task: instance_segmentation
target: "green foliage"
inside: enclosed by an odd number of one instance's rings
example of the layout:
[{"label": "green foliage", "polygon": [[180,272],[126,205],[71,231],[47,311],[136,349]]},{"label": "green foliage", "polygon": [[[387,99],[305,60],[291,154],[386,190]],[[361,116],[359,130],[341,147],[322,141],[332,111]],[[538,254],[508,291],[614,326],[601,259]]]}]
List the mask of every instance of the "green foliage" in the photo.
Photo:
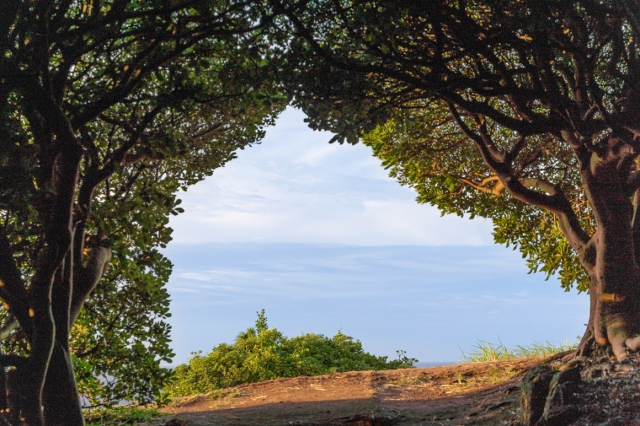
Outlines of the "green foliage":
[{"label": "green foliage", "polygon": [[529,346],[522,346],[518,345],[511,349],[507,348],[500,340],[498,345],[485,341],[480,341],[473,347],[476,349],[467,353],[461,350],[463,363],[492,361],[543,356],[548,356],[567,351],[574,350],[579,346],[579,338],[576,343],[570,344],[566,341],[559,345],[555,345],[549,342],[541,343],[535,342]]},{"label": "green foliage", "polygon": [[230,344],[223,343],[215,347],[211,353],[203,356],[201,352],[195,353],[188,363],[177,366],[174,371],[174,378],[165,388],[166,393],[172,397],[184,396],[201,393],[207,393],[220,389],[245,383],[250,383],[278,378],[293,377],[304,375],[311,376],[348,371],[411,368],[417,359],[407,357],[405,351],[397,351],[398,359],[389,361],[387,356],[375,356],[364,351],[361,342],[339,332],[333,338],[311,333],[291,338],[284,337],[276,328],[268,328],[264,309],[258,315],[255,328],[250,328],[238,335],[234,343]]},{"label": "green foliage", "polygon": [[[547,279],[557,274],[564,289],[568,291],[576,284],[580,292],[588,289],[588,277],[577,256],[562,234],[555,215],[517,200],[502,188],[498,180],[485,163],[476,147],[470,144],[460,129],[447,118],[447,110],[435,102],[421,110],[401,113],[362,137],[363,143],[371,147],[375,156],[382,160],[382,164],[399,183],[413,188],[418,194],[417,201],[435,206],[444,214],[455,214],[459,216],[480,217],[492,220],[494,227],[493,237],[496,242],[520,250],[531,273],[544,272]],[[568,146],[553,147],[546,144],[544,138],[533,138],[523,153],[523,157],[538,158],[521,171],[522,175],[543,177],[549,180],[560,180],[576,210],[581,216],[583,227],[593,233],[594,225],[591,213],[586,207],[584,194],[580,187],[580,176],[575,170],[558,166],[542,168],[544,163],[557,164],[559,158],[568,160],[569,150]],[[508,143],[509,134],[501,134],[502,143]]]},{"label": "green foliage", "polygon": [[[433,204],[443,213],[487,218],[493,221],[495,241],[520,250],[531,271],[559,277],[563,288],[585,291],[589,286],[586,270],[593,266],[590,242],[594,242],[596,215],[583,176],[591,152],[603,157],[607,138],[619,138],[633,147],[639,131],[627,124],[627,101],[638,98],[636,82],[640,65],[637,10],[623,2],[581,1],[498,0],[368,1],[274,1],[286,15],[277,22],[276,39],[286,60],[284,84],[312,128],[334,132],[339,143],[365,141],[398,181],[417,190],[419,202]],[[635,147],[628,163],[638,160]]]},{"label": "green foliage", "polygon": [[[157,399],[171,371],[159,365],[171,361],[168,282],[172,265],[159,251],[171,241],[170,217],[183,212],[177,195],[236,157],[236,151],[258,143],[288,101],[275,87],[264,53],[264,42],[257,30],[261,17],[258,9],[232,2],[121,2],[109,0],[97,3],[55,2],[43,9],[34,2],[29,8],[12,1],[3,6],[3,72],[13,67],[34,80],[23,86],[21,76],[1,79],[0,102],[0,278],[6,282],[12,270],[17,286],[4,285],[1,292],[6,304],[0,308],[0,323],[11,322],[22,306],[20,325],[2,344],[3,352],[29,356],[32,345],[28,309],[36,294],[50,295],[49,291],[32,291],[32,281],[51,241],[46,239],[66,229],[55,228],[65,221],[51,222],[54,212],[67,205],[74,230],[73,259],[57,270],[61,280],[73,279],[72,309],[81,310],[71,330],[70,350],[80,392],[92,406],[117,404],[121,399],[143,403]],[[58,164],[71,151],[60,143],[59,128],[71,129],[70,139],[81,155],[75,171],[63,171]],[[93,253],[100,247],[110,249],[112,256],[107,268],[89,272]],[[35,99],[55,99],[56,118],[52,120]],[[78,180],[64,188],[57,187],[66,174]],[[74,203],[59,204],[58,196],[68,191]],[[69,310],[67,295],[53,298]],[[33,30],[39,21],[47,31]],[[9,293],[18,288],[26,291]]]},{"label": "green foliage", "polygon": [[85,419],[88,426],[113,426],[136,425],[139,423],[148,421],[159,415],[158,411],[137,407],[119,407],[117,408],[102,408],[86,410],[85,413]]},{"label": "green foliage", "polygon": [[[86,303],[72,331],[72,348],[77,357],[94,366],[89,375],[86,369],[79,383],[81,393],[94,405],[111,405],[122,399],[144,403],[156,400],[171,371],[159,365],[171,361],[169,314],[169,295],[165,287],[172,270],[172,263],[157,251],[171,242],[170,216],[183,213],[177,193],[209,176],[236,156],[235,152],[260,141],[266,128],[284,106],[286,99],[266,87],[260,87],[265,78],[259,65],[244,63],[246,52],[228,52],[225,42],[206,47],[208,59],[191,65],[179,62],[163,76],[160,72],[140,92],[132,106],[116,105],[110,113],[136,121],[138,109],[147,110],[163,108],[167,111],[148,125],[149,140],[134,149],[131,157],[140,156],[141,160],[119,166],[105,183],[97,187],[92,212],[87,221],[88,233],[106,232],[114,256],[105,275]],[[110,151],[127,135],[122,125],[99,122],[94,131],[97,154],[108,158]],[[163,93],[181,90],[186,99],[165,101]],[[170,78],[171,72],[179,73],[181,78],[175,81]],[[193,52],[194,60],[204,52]],[[155,98],[148,96],[158,90]],[[184,66],[192,66],[188,73]]]}]

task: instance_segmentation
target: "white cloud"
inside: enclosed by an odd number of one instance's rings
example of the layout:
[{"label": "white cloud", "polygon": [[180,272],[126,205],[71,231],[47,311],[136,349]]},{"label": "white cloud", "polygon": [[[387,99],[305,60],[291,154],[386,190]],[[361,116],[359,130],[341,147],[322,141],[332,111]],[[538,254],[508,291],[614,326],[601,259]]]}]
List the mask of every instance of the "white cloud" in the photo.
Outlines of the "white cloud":
[{"label": "white cloud", "polygon": [[281,117],[262,143],[239,152],[238,157],[204,181],[194,186],[181,196],[186,213],[172,219],[170,224],[174,229],[174,241],[179,243],[234,242],[267,241],[274,242],[337,243],[360,245],[408,244],[413,245],[479,245],[491,243],[491,225],[488,221],[463,219],[451,216],[444,217],[433,207],[416,204],[414,192],[389,178],[367,146],[328,144],[330,134],[310,131],[303,121],[303,113],[289,108]]},{"label": "white cloud", "polygon": [[204,281],[206,282],[211,281],[211,278],[206,274],[198,272],[184,272],[177,275],[181,278],[188,279],[186,280]]},{"label": "white cloud", "polygon": [[337,153],[341,148],[341,146],[337,144],[326,144],[323,146],[314,148],[309,150],[299,157],[293,160],[292,163],[297,164],[306,164],[314,166],[318,165],[321,161],[325,159],[331,155]]}]

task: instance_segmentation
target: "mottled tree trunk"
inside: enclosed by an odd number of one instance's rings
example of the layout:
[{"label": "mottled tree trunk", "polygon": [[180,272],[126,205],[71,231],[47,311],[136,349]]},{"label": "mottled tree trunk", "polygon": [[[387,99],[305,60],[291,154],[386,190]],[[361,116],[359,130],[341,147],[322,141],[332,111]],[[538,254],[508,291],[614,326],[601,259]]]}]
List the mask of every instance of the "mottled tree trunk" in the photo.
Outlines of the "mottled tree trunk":
[{"label": "mottled tree trunk", "polygon": [[[614,149],[610,149],[602,158],[593,153],[589,162],[583,165],[583,182],[594,213],[597,229],[593,239],[595,250],[595,260],[592,265],[587,265],[590,277],[590,317],[586,337],[590,334],[599,345],[611,344],[615,356],[620,362],[627,357],[627,349],[637,350],[640,346],[640,317],[638,309],[640,305],[640,276],[636,260],[635,233],[633,227],[635,210],[627,184],[629,172],[621,168],[624,159]],[[609,144],[615,149],[615,144]],[[583,344],[587,343],[583,337]]]},{"label": "mottled tree trunk", "polygon": [[54,349],[48,369],[43,398],[45,421],[46,426],[79,426],[84,425],[84,421],[72,364],[68,349],[63,347],[63,345],[57,342]]},{"label": "mottled tree trunk", "polygon": [[[69,338],[71,325],[70,318],[71,303],[74,284],[73,272],[74,268],[73,249],[73,244],[68,253],[63,269],[57,274],[53,289],[52,302],[52,308],[56,331],[54,347],[48,368],[43,395],[43,401],[45,421],[45,426],[84,426],[84,421],[69,349]],[[79,232],[75,228],[73,232]]]},{"label": "mottled tree trunk", "polygon": [[589,356],[592,352],[594,348],[595,340],[594,325],[596,316],[598,287],[596,278],[593,274],[589,274],[589,290],[590,306],[589,319],[586,325],[586,329],[580,341],[576,355],[579,356]]},{"label": "mottled tree trunk", "polygon": [[7,417],[8,422],[13,425],[18,425],[20,421],[20,386],[21,382],[18,370],[16,369],[12,369],[7,372],[6,378],[7,396],[7,406],[8,410]]}]

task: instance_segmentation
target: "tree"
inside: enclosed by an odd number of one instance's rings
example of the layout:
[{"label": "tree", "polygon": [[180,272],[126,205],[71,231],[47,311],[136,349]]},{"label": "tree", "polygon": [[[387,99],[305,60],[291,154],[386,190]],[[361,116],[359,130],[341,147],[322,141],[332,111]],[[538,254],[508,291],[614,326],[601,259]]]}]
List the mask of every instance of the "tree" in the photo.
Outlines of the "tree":
[{"label": "tree", "polygon": [[[640,116],[640,4],[634,0],[595,1],[476,0],[392,1],[326,0],[314,2],[270,0],[271,9],[283,15],[274,32],[282,56],[288,58],[285,81],[296,105],[307,113],[311,128],[336,131],[335,141],[355,143],[362,134],[375,133],[367,137],[403,181],[420,187],[420,197],[448,212],[463,212],[495,218],[499,241],[526,243],[532,263],[552,271],[562,267],[565,286],[577,281],[590,292],[590,319],[579,351],[585,353],[593,340],[601,345],[610,344],[618,360],[625,360],[629,350],[640,349],[640,222],[637,218],[639,194]],[[552,247],[553,253],[545,253],[526,240],[533,236],[541,247]],[[531,224],[542,227],[537,232],[528,229]],[[555,236],[562,234],[565,244],[560,244]],[[580,268],[570,264],[576,258]]]},{"label": "tree", "polygon": [[[166,215],[181,211],[174,193],[208,175],[233,157],[233,151],[258,141],[284,102],[267,84],[261,38],[256,33],[269,19],[242,1],[155,0],[148,2],[121,0],[80,2],[7,0],[0,5],[0,141],[0,296],[5,303],[3,336],[7,353],[0,355],[0,366],[14,368],[7,373],[7,386],[11,420],[29,425],[82,425],[83,420],[74,376],[69,336],[75,324],[77,359],[90,352],[111,358],[120,349],[135,353],[153,367],[157,359],[147,357],[151,345],[165,346],[163,324],[152,319],[166,315],[166,292],[161,288],[171,266],[156,250],[170,239]],[[103,342],[119,330],[123,343],[105,348]],[[136,295],[139,305],[122,306],[122,295]],[[125,328],[143,324],[139,334]],[[5,388],[4,374],[0,374],[0,390]],[[82,310],[92,293],[94,297],[83,314]],[[105,273],[109,279],[98,286]],[[99,317],[107,323],[92,322]]]},{"label": "tree", "polygon": [[[512,197],[486,167],[478,152],[474,147],[464,143],[465,136],[451,123],[433,128],[425,129],[422,123],[435,117],[426,110],[397,116],[362,137],[363,143],[371,147],[375,155],[382,160],[383,165],[400,184],[409,186],[418,192],[417,202],[437,206],[443,213],[484,217],[493,220],[495,241],[519,249],[527,260],[530,272],[544,272],[548,279],[556,273],[563,288],[568,291],[575,286],[579,292],[588,291],[589,279],[576,254],[563,236],[553,214],[522,202]],[[566,167],[562,167],[554,173],[566,173],[561,178],[569,180],[574,187],[580,187],[579,176]],[[533,151],[537,156],[551,155],[540,147]],[[585,216],[585,226],[592,226]],[[581,200],[571,200],[574,205]],[[549,168],[548,173],[555,171]]]},{"label": "tree", "polygon": [[[137,196],[126,198],[123,190],[108,203],[93,202],[95,217],[111,216],[119,219],[112,221],[109,233],[113,257],[110,267],[86,302],[71,331],[70,348],[80,392],[89,406],[112,405],[124,400],[144,403],[156,399],[171,371],[160,366],[161,361],[170,362],[173,355],[169,345],[170,326],[166,322],[169,312],[169,296],[165,287],[172,269],[172,263],[158,252],[159,246],[164,246],[169,242],[171,229],[166,226],[171,213],[176,214],[179,202],[174,195],[178,181],[176,172],[166,167],[166,160],[153,169],[143,169],[127,191]],[[114,188],[129,188],[116,180],[113,175],[108,182]],[[196,167],[191,173],[207,173],[206,167],[199,171]],[[229,140],[226,149],[230,151],[236,147]],[[211,163],[209,171],[216,167]]]}]

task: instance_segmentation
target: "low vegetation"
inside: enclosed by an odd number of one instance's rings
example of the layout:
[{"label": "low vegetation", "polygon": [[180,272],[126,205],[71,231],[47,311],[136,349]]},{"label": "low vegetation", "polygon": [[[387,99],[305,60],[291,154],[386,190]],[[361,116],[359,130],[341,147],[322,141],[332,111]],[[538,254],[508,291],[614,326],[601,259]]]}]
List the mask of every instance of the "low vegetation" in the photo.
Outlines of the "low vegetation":
[{"label": "low vegetation", "polygon": [[[234,343],[217,345],[209,355],[196,354],[186,363],[175,368],[173,379],[165,390],[163,397],[165,404],[170,398],[178,397],[169,403],[174,409],[193,402],[200,398],[199,394],[207,394],[209,400],[222,400],[221,404],[228,404],[224,400],[243,396],[243,391],[234,386],[271,379],[301,376],[310,376],[337,372],[367,370],[384,370],[413,367],[416,359],[406,357],[405,351],[398,350],[398,359],[390,360],[386,357],[373,355],[364,351],[360,342],[340,332],[331,338],[316,334],[306,334],[293,338],[284,337],[277,329],[268,327],[264,310],[258,314],[255,326],[239,334]],[[385,384],[385,388],[422,387],[437,385],[448,393],[467,392],[480,387],[502,383],[522,370],[515,365],[490,365],[485,366],[461,365],[459,369],[435,382],[433,378],[408,372],[391,379]],[[479,341],[471,352],[462,352],[463,364],[551,355],[576,348],[577,344],[563,343],[557,346],[549,342],[509,348],[500,341],[497,345],[486,341]],[[145,423],[159,415],[157,410],[131,406],[115,408],[98,408],[85,411],[87,426],[121,426]]]},{"label": "low vegetation", "polygon": [[155,410],[138,407],[128,407],[106,408],[101,407],[93,409],[85,410],[84,414],[87,426],[113,426],[136,425],[141,422],[150,420],[160,414]]},{"label": "low vegetation", "polygon": [[268,328],[265,311],[258,313],[255,327],[239,334],[233,344],[223,343],[217,346],[207,356],[197,352],[187,363],[176,367],[173,379],[164,390],[168,396],[175,397],[206,393],[241,384],[279,378],[295,377],[305,375],[310,376],[349,371],[398,369],[413,367],[417,359],[407,357],[404,351],[398,350],[398,359],[390,360],[385,356],[376,356],[364,351],[361,342],[340,332],[331,338],[318,334],[311,333],[292,338],[287,338],[275,328]]},{"label": "low vegetation", "polygon": [[475,350],[466,353],[461,350],[462,356],[462,363],[479,362],[535,357],[540,356],[549,356],[557,353],[577,349],[579,341],[573,344],[569,344],[567,339],[565,342],[559,345],[555,345],[549,342],[541,343],[535,342],[529,346],[522,346],[518,345],[511,349],[507,348],[500,340],[498,345],[485,341],[480,341],[473,346]]}]

